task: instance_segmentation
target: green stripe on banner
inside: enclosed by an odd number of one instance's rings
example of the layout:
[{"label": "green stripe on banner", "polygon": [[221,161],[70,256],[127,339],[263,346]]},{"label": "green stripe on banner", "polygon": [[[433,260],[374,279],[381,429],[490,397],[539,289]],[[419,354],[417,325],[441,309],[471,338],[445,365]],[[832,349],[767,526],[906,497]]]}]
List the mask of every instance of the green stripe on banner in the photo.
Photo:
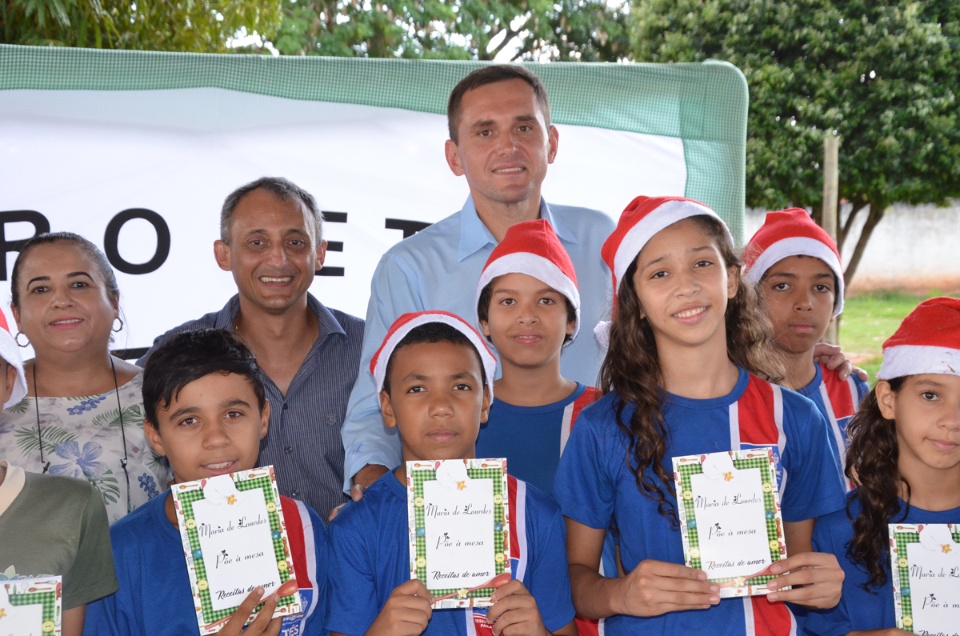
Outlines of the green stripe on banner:
[{"label": "green stripe on banner", "polygon": [[[0,90],[155,90],[212,87],[291,99],[368,105],[442,114],[450,91],[461,77],[485,63],[452,61],[196,54],[0,45]],[[647,64],[559,63],[527,65],[543,78],[550,95],[553,120],[561,124],[588,126],[684,139],[687,172],[686,195],[712,206],[729,224],[735,237],[742,240],[745,193],[745,159],[748,95],[746,81],[738,69],[722,61],[699,64]]]}]

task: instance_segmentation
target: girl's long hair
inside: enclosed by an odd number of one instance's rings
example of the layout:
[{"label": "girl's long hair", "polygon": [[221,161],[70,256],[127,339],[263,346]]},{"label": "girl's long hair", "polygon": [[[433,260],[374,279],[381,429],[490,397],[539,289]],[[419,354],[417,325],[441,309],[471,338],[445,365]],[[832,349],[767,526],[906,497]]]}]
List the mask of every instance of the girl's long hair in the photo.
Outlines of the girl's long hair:
[{"label": "girl's long hair", "polygon": [[[854,536],[847,548],[847,557],[867,571],[869,578],[863,588],[883,586],[887,579],[886,569],[888,540],[888,525],[900,510],[899,494],[902,488],[906,494],[905,501],[909,502],[910,484],[899,472],[898,463],[899,452],[895,422],[884,417],[880,411],[875,387],[865,399],[848,425],[849,447],[847,451],[845,473],[847,477],[859,484],[856,494],[848,497],[847,512],[853,522]],[[862,509],[856,519],[851,518],[850,507],[854,497],[858,498]],[[899,392],[906,378],[901,377],[887,381],[892,391]],[[902,518],[909,512],[909,506],[907,502]]]},{"label": "girl's long hair", "polygon": [[[654,334],[649,322],[641,317],[643,309],[632,284],[637,265],[635,259],[620,282],[614,314],[610,329],[609,346],[600,373],[600,386],[604,393],[615,391],[618,399],[614,401],[617,423],[629,440],[625,458],[640,491],[646,496],[657,501],[658,512],[677,526],[676,512],[666,493],[674,494],[672,468],[665,467],[663,461],[669,441],[669,431],[663,420],[662,405],[664,396],[661,387],[663,383]],[[695,221],[705,235],[713,239],[723,258],[725,267],[733,269],[731,275],[738,279],[736,296],[727,303],[725,322],[728,357],[732,362],[770,381],[777,382],[783,377],[783,364],[774,352],[770,322],[760,308],[754,287],[739,276],[741,264],[721,222],[709,216],[692,216],[691,220]],[[652,469],[653,476],[646,473],[648,468]],[[633,411],[626,415],[629,406]]]}]

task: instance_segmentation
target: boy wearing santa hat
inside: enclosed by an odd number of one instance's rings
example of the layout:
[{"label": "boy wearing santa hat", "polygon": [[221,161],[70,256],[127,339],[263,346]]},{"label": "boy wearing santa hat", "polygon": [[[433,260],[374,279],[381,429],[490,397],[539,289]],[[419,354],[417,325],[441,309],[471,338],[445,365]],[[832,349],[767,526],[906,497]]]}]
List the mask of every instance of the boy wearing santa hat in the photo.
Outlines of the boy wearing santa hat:
[{"label": "boy wearing santa hat", "polygon": [[432,598],[423,582],[410,577],[406,462],[476,458],[475,443],[480,424],[487,419],[497,362],[478,332],[460,317],[440,310],[404,314],[394,322],[369,365],[379,393],[383,420],[388,427],[398,429],[404,463],[369,486],[361,500],[348,503],[330,525],[329,605],[326,624],[332,634],[393,634],[492,635],[496,624],[496,633],[549,633],[573,636],[576,632],[565,548],[564,524],[557,505],[548,497],[512,476],[508,478],[511,580],[495,590],[488,613],[475,608],[432,610]]},{"label": "boy wearing santa hat", "polygon": [[[814,349],[824,335],[831,320],[842,312],[844,297],[844,281],[839,252],[833,239],[815,223],[805,210],[795,208],[768,213],[764,223],[743,250],[744,278],[758,287],[765,312],[772,322],[776,348],[785,365],[786,374],[782,384],[812,400],[830,425],[841,468],[847,445],[846,427],[870,387],[854,373],[842,380],[840,372],[815,363]],[[852,481],[846,480],[847,491],[853,487]]]},{"label": "boy wearing santa hat", "polygon": [[549,495],[561,453],[579,412],[599,397],[599,390],[563,377],[560,368],[561,352],[576,338],[580,325],[580,298],[573,264],[553,229],[544,219],[536,219],[512,226],[490,256],[482,271],[477,287],[477,314],[479,327],[497,352],[502,376],[495,382],[496,398],[492,404],[488,421],[481,428],[476,451],[482,457],[506,457],[511,474],[532,483]]}]

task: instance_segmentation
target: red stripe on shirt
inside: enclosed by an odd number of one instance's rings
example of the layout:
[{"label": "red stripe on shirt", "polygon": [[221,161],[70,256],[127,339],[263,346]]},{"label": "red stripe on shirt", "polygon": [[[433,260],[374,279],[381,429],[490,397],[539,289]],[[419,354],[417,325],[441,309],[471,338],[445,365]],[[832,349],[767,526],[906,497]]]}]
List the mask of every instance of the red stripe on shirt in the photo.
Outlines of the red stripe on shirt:
[{"label": "red stripe on shirt", "polygon": [[779,439],[779,430],[775,420],[774,391],[772,385],[750,374],[748,385],[744,393],[740,398],[737,403],[740,438],[741,443],[756,445],[766,445],[777,447]]}]

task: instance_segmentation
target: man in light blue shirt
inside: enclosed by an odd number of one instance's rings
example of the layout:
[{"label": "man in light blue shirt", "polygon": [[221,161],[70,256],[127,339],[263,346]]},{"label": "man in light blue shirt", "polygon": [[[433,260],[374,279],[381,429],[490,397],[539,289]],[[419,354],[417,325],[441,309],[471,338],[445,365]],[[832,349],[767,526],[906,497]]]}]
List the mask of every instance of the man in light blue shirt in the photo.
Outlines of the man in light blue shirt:
[{"label": "man in light blue shirt", "polygon": [[[471,320],[475,315],[476,284],[487,258],[509,227],[522,221],[543,217],[551,223],[574,263],[580,288],[583,324],[593,328],[611,302],[611,277],[600,256],[601,245],[615,227],[611,218],[595,210],[547,204],[541,197],[541,184],[558,150],[558,131],[551,125],[546,91],[537,76],[517,65],[495,65],[476,70],[463,79],[451,93],[448,108],[449,139],[444,147],[447,161],[453,173],[466,178],[471,194],[458,212],[393,246],[381,259],[372,279],[361,358],[361,370],[349,399],[347,419],[342,429],[345,454],[345,488],[357,499],[364,488],[401,461],[399,438],[383,425],[373,378],[369,371],[369,361],[395,319],[406,312],[434,309],[447,310]],[[594,337],[579,338],[564,351],[561,367],[564,377],[595,386],[602,355]]]}]

